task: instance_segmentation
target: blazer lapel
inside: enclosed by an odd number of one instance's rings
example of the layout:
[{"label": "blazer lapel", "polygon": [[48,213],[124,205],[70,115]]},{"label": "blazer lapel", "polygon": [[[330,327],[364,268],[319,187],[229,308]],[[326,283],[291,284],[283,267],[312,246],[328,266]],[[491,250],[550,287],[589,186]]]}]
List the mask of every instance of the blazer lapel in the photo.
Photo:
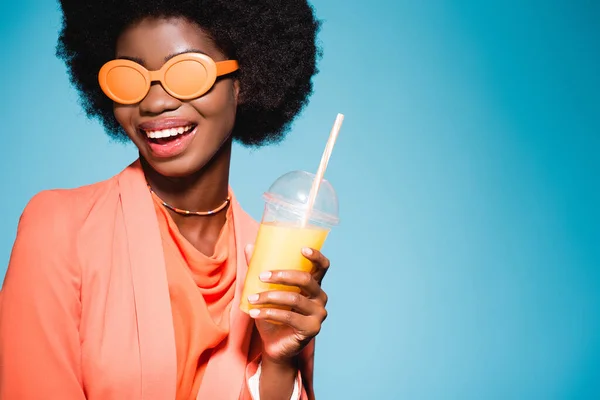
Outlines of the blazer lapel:
[{"label": "blazer lapel", "polygon": [[130,260],[117,260],[131,265],[139,340],[141,373],[141,400],[162,400],[175,398],[176,390],[176,353],[174,332],[164,257],[158,224],[152,200],[139,161],[136,161],[121,173],[118,179]]}]

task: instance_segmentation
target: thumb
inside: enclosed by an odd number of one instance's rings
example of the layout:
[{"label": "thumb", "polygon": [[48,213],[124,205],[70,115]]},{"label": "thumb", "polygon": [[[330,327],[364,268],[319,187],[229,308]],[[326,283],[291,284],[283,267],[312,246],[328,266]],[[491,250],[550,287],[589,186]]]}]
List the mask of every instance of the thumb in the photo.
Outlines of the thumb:
[{"label": "thumb", "polygon": [[254,249],[254,245],[250,244],[247,244],[244,250],[246,258],[246,261],[249,265]]}]

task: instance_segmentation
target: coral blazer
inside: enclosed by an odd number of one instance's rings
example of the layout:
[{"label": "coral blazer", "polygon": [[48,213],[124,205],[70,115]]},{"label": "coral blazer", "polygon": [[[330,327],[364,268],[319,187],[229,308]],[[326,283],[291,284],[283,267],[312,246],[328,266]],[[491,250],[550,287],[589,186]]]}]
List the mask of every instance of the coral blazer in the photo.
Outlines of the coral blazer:
[{"label": "coral blazer", "polygon": [[[16,239],[0,297],[0,399],[21,399],[164,400],[176,398],[176,349],[164,257],[156,214],[140,163],[136,161],[119,174],[108,180],[76,189],[44,191],[35,196],[26,207],[20,219]],[[239,310],[241,291],[247,268],[244,246],[255,241],[258,225],[234,199],[232,203],[237,259],[236,292],[230,314],[230,334],[215,350],[208,363],[197,399],[217,400],[251,399],[246,382],[256,371],[260,357],[260,341],[251,318]],[[314,341],[301,354],[301,364],[302,400],[315,399],[312,388]]]}]

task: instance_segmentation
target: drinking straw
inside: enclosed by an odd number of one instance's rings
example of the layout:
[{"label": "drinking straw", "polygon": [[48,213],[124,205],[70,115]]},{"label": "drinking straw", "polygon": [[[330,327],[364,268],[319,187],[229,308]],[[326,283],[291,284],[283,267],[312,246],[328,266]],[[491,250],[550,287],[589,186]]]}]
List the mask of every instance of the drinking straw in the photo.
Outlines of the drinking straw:
[{"label": "drinking straw", "polygon": [[326,169],[335,143],[343,122],[344,118],[343,114],[338,113],[332,128],[316,174],[309,195],[306,212],[302,221],[302,227],[306,227],[310,215],[314,206],[315,201]]}]

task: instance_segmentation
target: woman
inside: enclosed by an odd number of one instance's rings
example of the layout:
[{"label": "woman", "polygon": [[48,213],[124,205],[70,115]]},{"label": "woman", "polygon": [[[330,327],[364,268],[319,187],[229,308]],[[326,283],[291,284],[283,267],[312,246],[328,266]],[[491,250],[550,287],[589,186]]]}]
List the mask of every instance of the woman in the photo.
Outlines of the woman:
[{"label": "woman", "polygon": [[315,264],[313,274],[290,271],[284,266],[263,280],[301,287],[301,294],[274,291],[250,296],[251,303],[293,307],[291,311],[264,307],[248,315],[239,311],[240,295],[257,225],[239,206],[228,184],[232,141],[257,146],[281,140],[310,95],[318,52],[314,42],[319,25],[305,0],[117,1],[85,2],[62,0],[63,22],[57,54],[64,61],[88,115],[101,121],[110,135],[134,142],[141,157],[114,178],[78,189],[45,191],[35,196],[23,211],[2,292],[0,308],[0,399],[13,399],[283,399],[314,398],[312,383],[314,340],[326,315],[326,295],[319,285],[330,263],[318,250],[304,249],[303,254]]}]

